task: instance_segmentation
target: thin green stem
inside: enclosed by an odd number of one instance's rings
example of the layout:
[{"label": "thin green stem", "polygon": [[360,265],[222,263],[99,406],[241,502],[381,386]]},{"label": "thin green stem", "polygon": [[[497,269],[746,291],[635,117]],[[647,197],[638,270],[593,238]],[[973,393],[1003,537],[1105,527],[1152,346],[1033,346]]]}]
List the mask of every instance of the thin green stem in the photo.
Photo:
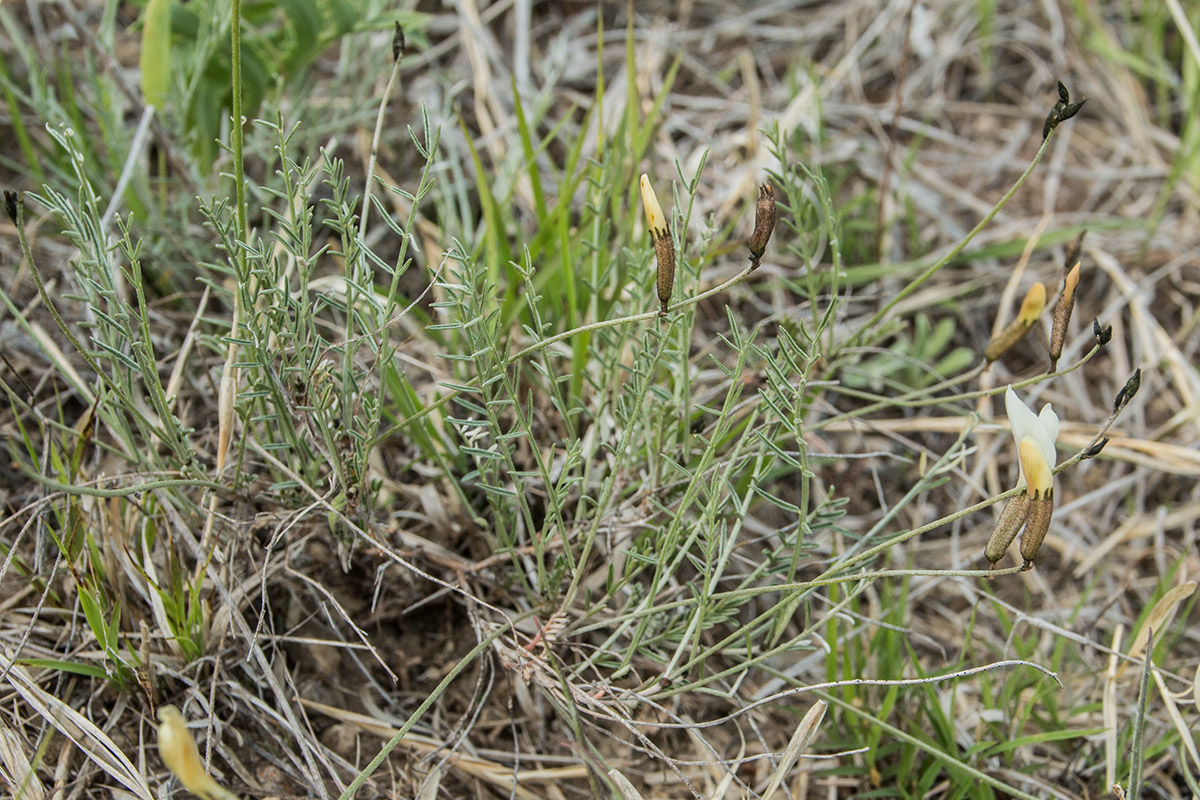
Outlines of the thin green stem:
[{"label": "thin green stem", "polygon": [[[245,177],[243,155],[243,117],[241,43],[241,0],[232,0],[231,37],[232,113],[231,147],[233,163],[233,176],[235,183],[236,209],[239,234],[244,241],[248,234],[248,217],[245,190]],[[235,255],[241,272],[244,276],[246,263],[244,249],[240,247]]]},{"label": "thin green stem", "polygon": [[979,374],[984,364],[972,369],[963,377],[951,379],[937,387],[916,391],[894,398],[880,398],[876,395],[856,390],[840,385],[831,384],[827,388],[841,394],[874,401],[870,404],[814,423],[811,430],[821,430],[831,425],[860,417],[885,408],[916,408],[975,399],[1002,394],[1009,386],[1018,389],[1033,385],[1074,372],[1090,361],[1102,348],[1097,344],[1076,363],[1067,368],[1050,373],[1044,373],[1003,386],[966,392],[942,397],[925,397],[931,391],[957,383]]},{"label": "thin green stem", "polygon": [[847,346],[852,347],[860,343],[872,329],[878,325],[898,304],[911,295],[922,285],[960,254],[979,232],[986,227],[1024,184],[1043,157],[1053,137],[1053,130],[1043,141],[1033,159],[1013,185],[967,235],[950,250],[906,286],[868,320],[866,324],[852,337]]},{"label": "thin green stem", "polygon": [[[87,485],[63,483],[46,477],[22,465],[21,472],[32,480],[45,487],[65,494],[90,496],[103,498],[124,497],[165,488],[194,487],[206,488],[218,493],[227,493],[229,488],[215,482],[199,479],[161,479],[115,489],[102,489]],[[111,480],[130,477],[127,475],[114,475],[102,480]]]}]

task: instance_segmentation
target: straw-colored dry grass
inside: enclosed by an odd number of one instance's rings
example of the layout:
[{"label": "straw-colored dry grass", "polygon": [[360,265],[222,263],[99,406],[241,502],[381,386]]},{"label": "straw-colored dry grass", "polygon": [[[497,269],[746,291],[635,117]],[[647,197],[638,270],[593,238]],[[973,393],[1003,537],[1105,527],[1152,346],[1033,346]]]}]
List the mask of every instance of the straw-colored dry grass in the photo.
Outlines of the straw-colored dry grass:
[{"label": "straw-colored dry grass", "polygon": [[[0,472],[0,777],[24,797],[163,796],[180,791],[155,751],[155,707],[180,706],[221,784],[243,796],[474,797],[1101,797],[1140,764],[1142,797],[1199,797],[1200,646],[1193,612],[1200,494],[1200,131],[1195,0],[1142,3],[636,1],[631,31],[625,3],[421,3],[378,143],[376,207],[359,241],[319,226],[338,217],[339,193],[315,179],[289,196],[318,215],[316,242],[298,257],[281,231],[299,230],[282,192],[275,131],[248,125],[249,226],[288,269],[280,306],[259,275],[235,316],[237,224],[206,224],[194,197],[234,198],[227,152],[207,172],[169,112],[118,211],[143,243],[145,322],[153,354],[134,387],[156,372],[169,391],[122,398],[60,334],[46,299],[87,342],[114,312],[69,263],[90,252],[61,217],[25,197],[26,232],[45,292],[39,292],[10,222],[0,223],[1,436],[9,451]],[[6,184],[79,202],[79,179],[44,125],[78,127],[92,185],[112,191],[126,161],[106,143],[137,116],[138,7],[121,6],[110,31],[99,4],[0,5],[2,78],[15,88],[0,119]],[[979,355],[1036,280],[1057,295],[1068,245],[1084,229],[1080,288],[1059,374],[1020,393],[1060,414],[1059,462],[1093,443],[1135,368],[1142,388],[1107,432],[1107,447],[1056,476],[1056,520],[1031,572],[1010,555],[988,581],[982,549],[1001,506],[953,515],[1012,488],[1018,475],[1000,389],[1045,372],[1048,320],[986,370]],[[295,162],[343,160],[356,213],[389,68],[390,22],[335,41],[252,113],[299,127],[287,146]],[[519,353],[566,329],[658,309],[636,182],[653,175],[685,249],[671,321],[637,320]],[[919,285],[912,282],[988,214],[1036,156],[1058,79],[1086,106],[1057,129],[1032,176],[961,253]],[[774,181],[784,217],[757,271],[693,306],[687,299],[741,274],[759,183]],[[371,250],[376,291],[395,291],[377,328],[345,326],[351,240]],[[300,328],[304,257],[326,243],[339,252],[313,255],[312,294],[333,299]],[[223,336],[282,307],[269,342]],[[783,342],[812,331],[803,371],[788,371]],[[163,419],[162,407],[179,420],[178,440],[117,419]],[[422,108],[441,139],[428,163],[413,142],[426,136]],[[786,388],[800,388],[792,428],[777,407]],[[404,252],[415,261],[392,285],[382,269]],[[303,370],[288,365],[307,340],[323,343]],[[1095,353],[1091,319],[1113,327],[1112,342]],[[778,124],[793,161],[783,166],[768,133]],[[433,189],[417,206],[389,186],[417,195],[425,168]],[[500,315],[496,342],[471,323]],[[122,295],[136,321],[137,280]],[[126,363],[98,349],[101,371]],[[393,10],[367,2],[369,21]]]}]

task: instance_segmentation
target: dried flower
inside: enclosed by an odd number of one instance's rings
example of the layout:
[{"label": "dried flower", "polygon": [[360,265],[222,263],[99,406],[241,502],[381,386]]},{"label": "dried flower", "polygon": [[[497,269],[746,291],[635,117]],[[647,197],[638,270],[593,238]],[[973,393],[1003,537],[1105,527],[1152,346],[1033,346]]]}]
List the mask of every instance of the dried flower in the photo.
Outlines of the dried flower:
[{"label": "dried flower", "polygon": [[657,265],[657,294],[661,305],[660,316],[666,316],[673,287],[675,268],[675,258],[673,242],[666,224],[666,219],[655,193],[646,174],[642,174],[640,181],[641,196],[652,241],[655,246]]},{"label": "dried flower", "polygon": [[1118,412],[1124,408],[1133,398],[1137,393],[1140,388],[1141,377],[1140,366],[1135,371],[1115,397],[1114,404],[1114,412]]},{"label": "dried flower", "polygon": [[1058,85],[1059,99],[1045,119],[1043,130],[1043,141],[1047,138],[1050,133],[1057,125],[1070,119],[1077,114],[1086,101],[1087,97],[1076,103],[1071,103],[1069,92],[1063,83],[1059,80]]},{"label": "dried flower", "polygon": [[777,222],[777,205],[773,189],[770,184],[765,183],[760,186],[758,199],[756,205],[755,227],[748,244],[751,255],[752,269],[757,267],[763,254]]},{"label": "dried flower", "polygon": [[1111,340],[1113,333],[1113,327],[1111,324],[1102,329],[1097,318],[1093,318],[1093,332],[1096,340],[1097,346],[1102,347],[1108,344]]},{"label": "dried flower", "polygon": [[985,350],[985,357],[988,362],[994,361],[1010,349],[1027,334],[1045,307],[1046,299],[1046,291],[1044,285],[1039,282],[1034,284],[1029,290],[1021,305],[1017,318],[992,339]]},{"label": "dried flower", "polygon": [[1050,344],[1050,373],[1055,371],[1064,346],[1066,333],[1074,306],[1076,289],[1079,281],[1080,263],[1077,262],[1067,274],[1064,280],[1064,284],[1055,306]]}]

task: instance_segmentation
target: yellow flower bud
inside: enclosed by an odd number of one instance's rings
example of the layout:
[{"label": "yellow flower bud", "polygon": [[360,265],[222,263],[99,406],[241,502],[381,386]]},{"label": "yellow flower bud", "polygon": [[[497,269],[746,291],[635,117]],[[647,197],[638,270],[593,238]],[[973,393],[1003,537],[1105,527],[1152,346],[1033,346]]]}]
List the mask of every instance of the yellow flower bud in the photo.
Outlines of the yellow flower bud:
[{"label": "yellow flower bud", "polygon": [[1026,335],[1045,307],[1046,293],[1044,285],[1039,282],[1031,287],[1023,301],[1016,320],[1007,326],[990,341],[985,351],[985,357],[988,362],[994,361],[1006,352]]},{"label": "yellow flower bud", "polygon": [[1051,371],[1055,370],[1065,342],[1066,331],[1072,313],[1075,300],[1075,292],[1078,284],[1080,271],[1080,263],[1076,263],[1065,278],[1063,289],[1057,301],[1054,312],[1050,349]]},{"label": "yellow flower bud", "polygon": [[162,761],[188,791],[205,800],[239,800],[236,795],[224,789],[206,772],[195,741],[187,729],[185,720],[177,708],[168,705],[159,708],[158,747]]},{"label": "yellow flower bud", "polygon": [[1023,325],[1027,328],[1033,325],[1042,312],[1046,304],[1046,290],[1044,285],[1038,281],[1029,289],[1018,314],[1017,322]]},{"label": "yellow flower bud", "polygon": [[673,243],[666,224],[666,218],[647,175],[643,174],[640,181],[641,195],[652,241],[655,246],[657,266],[657,294],[661,305],[660,316],[666,317],[673,286],[675,267],[675,257]]},{"label": "yellow flower bud", "polygon": [[652,241],[661,236],[665,236],[667,230],[666,219],[647,174],[642,174],[640,180],[640,187],[642,200],[647,219]]}]

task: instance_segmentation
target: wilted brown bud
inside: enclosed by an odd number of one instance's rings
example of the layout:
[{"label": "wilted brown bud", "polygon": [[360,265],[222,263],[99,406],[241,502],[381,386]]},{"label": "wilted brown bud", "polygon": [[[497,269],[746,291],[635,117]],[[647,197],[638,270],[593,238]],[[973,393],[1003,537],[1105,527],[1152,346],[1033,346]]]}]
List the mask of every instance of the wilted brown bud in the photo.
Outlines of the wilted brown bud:
[{"label": "wilted brown bud", "polygon": [[1079,280],[1080,264],[1076,263],[1065,278],[1063,287],[1056,304],[1054,312],[1049,354],[1051,362],[1050,371],[1055,371],[1064,345],[1066,333],[1075,302],[1075,293]]},{"label": "wilted brown bud", "polygon": [[995,336],[989,343],[985,351],[985,357],[988,362],[994,361],[1014,346],[1031,328],[1044,308],[1046,300],[1046,291],[1043,284],[1035,283],[1028,292],[1019,311],[1017,319]]},{"label": "wilted brown bud", "polygon": [[17,192],[5,190],[4,195],[6,212],[14,224],[18,224],[18,203],[19,201]]},{"label": "wilted brown bud", "polygon": [[1035,491],[1030,499],[1027,524],[1021,536],[1020,551],[1024,561],[1022,571],[1031,569],[1048,531],[1053,514],[1053,489],[1040,493]]},{"label": "wilted brown bud", "polygon": [[752,267],[757,267],[777,222],[777,205],[773,189],[770,184],[765,183],[760,186],[758,199],[756,205],[755,228],[749,240],[748,245],[751,255]]},{"label": "wilted brown bud", "polygon": [[1119,411],[1125,407],[1133,398],[1139,390],[1141,378],[1140,368],[1137,368],[1133,374],[1118,393],[1114,401],[1114,412]]},{"label": "wilted brown bud", "polygon": [[1003,558],[1028,516],[1029,506],[1029,496],[1025,491],[1011,499],[1003,511],[985,547],[985,556],[994,569],[996,563]]},{"label": "wilted brown bud", "polygon": [[1113,328],[1111,324],[1102,329],[1097,318],[1093,318],[1093,332],[1098,346],[1102,347],[1108,344],[1112,337],[1113,332]]},{"label": "wilted brown bud", "polygon": [[1085,459],[1089,459],[1094,458],[1100,454],[1110,440],[1108,437],[1105,437],[1087,450],[1082,457]]},{"label": "wilted brown bud", "polygon": [[1058,86],[1059,99],[1045,119],[1043,130],[1043,141],[1057,125],[1074,117],[1086,102],[1087,98],[1075,103],[1070,103],[1070,95],[1064,84],[1059,80]]}]

